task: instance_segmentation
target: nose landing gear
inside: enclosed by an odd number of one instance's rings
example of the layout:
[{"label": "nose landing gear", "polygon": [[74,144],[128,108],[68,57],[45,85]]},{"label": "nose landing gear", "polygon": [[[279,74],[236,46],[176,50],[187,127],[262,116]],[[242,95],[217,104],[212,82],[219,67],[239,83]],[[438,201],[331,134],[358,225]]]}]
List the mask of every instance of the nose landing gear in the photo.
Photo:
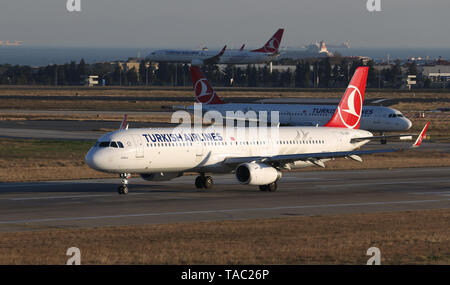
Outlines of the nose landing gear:
[{"label": "nose landing gear", "polygon": [[127,173],[124,173],[120,174],[122,186],[121,184],[118,188],[118,193],[120,194],[124,194],[124,195],[128,194],[128,180],[131,176],[131,175]]}]

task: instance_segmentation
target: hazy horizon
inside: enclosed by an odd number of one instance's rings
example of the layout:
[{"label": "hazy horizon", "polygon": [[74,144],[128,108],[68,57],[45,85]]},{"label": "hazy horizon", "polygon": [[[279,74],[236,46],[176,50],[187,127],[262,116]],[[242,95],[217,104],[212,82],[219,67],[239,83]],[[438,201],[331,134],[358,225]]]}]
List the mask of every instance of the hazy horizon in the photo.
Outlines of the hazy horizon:
[{"label": "hazy horizon", "polygon": [[450,48],[450,38],[446,29],[449,23],[450,0],[398,0],[394,1],[380,0],[383,12],[369,12],[366,8],[366,0],[342,0],[338,1],[320,0],[281,0],[276,2],[269,0],[189,0],[172,0],[156,1],[134,0],[123,1],[117,0],[81,0],[81,12],[67,12],[66,7],[66,0],[16,0],[0,4],[0,23],[1,27],[0,40],[23,41],[25,46],[50,47],[109,47],[124,48],[128,47],[145,48],[198,48],[203,45],[212,48],[219,48],[226,44],[230,47],[238,48],[244,43],[249,47],[261,47],[277,29],[283,27],[286,31],[281,45],[292,48],[323,40],[331,44],[337,44],[348,41],[355,48]]}]

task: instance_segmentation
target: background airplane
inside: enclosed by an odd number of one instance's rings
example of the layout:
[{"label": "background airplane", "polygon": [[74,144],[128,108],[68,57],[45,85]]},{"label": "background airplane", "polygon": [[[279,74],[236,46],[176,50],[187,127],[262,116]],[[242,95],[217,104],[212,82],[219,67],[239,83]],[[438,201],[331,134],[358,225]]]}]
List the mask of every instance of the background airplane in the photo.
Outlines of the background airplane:
[{"label": "background airplane", "polygon": [[[225,117],[228,110],[234,112],[241,111],[245,113],[249,111],[254,111],[257,113],[261,111],[266,111],[269,115],[271,111],[279,111],[279,121],[281,125],[300,126],[313,126],[317,125],[321,126],[327,123],[335,112],[336,106],[332,105],[286,104],[239,103],[226,103],[215,91],[198,66],[191,66],[190,71],[194,89],[195,100],[202,105],[203,112],[214,110],[219,112]],[[377,132],[405,131],[412,127],[412,122],[399,111],[392,108],[381,106],[367,106],[362,109],[361,129]],[[192,111],[195,106],[187,106],[186,110]],[[179,106],[174,108],[181,108]]]},{"label": "background airplane", "polygon": [[194,65],[213,64],[254,64],[270,62],[280,55],[278,52],[284,31],[284,29],[279,29],[267,42],[264,46],[258,49],[250,50],[244,50],[244,45],[238,50],[226,50],[226,45],[221,51],[197,50],[186,50],[164,49],[151,52],[145,59],[152,62],[187,63]]}]

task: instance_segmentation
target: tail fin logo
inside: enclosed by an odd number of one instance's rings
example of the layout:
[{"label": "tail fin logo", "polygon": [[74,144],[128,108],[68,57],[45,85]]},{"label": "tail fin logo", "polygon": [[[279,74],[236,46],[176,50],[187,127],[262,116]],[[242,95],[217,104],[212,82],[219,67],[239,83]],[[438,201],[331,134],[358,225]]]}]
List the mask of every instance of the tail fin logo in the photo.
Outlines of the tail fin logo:
[{"label": "tail fin logo", "polygon": [[278,39],[274,38],[272,38],[264,47],[264,51],[268,53],[272,53],[277,51],[280,43],[279,43]]},{"label": "tail fin logo", "polygon": [[[349,85],[347,90],[347,94],[343,95],[347,97],[346,106],[338,107],[339,116],[343,124],[348,128],[354,129],[359,123],[361,118],[362,105],[363,105],[362,99],[362,95],[359,89],[355,86]],[[345,114],[342,113],[345,112]]]},{"label": "tail fin logo", "polygon": [[201,78],[196,82],[194,86],[194,90],[197,102],[204,104],[208,104],[211,103],[216,95],[213,89],[210,87],[206,78]]}]

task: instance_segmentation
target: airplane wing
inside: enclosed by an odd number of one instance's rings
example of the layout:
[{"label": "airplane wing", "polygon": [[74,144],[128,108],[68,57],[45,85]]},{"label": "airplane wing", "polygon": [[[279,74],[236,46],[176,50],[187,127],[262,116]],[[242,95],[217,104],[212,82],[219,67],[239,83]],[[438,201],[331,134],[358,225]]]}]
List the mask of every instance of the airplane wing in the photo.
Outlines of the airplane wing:
[{"label": "airplane wing", "polygon": [[363,155],[381,153],[387,153],[401,151],[413,148],[419,147],[424,137],[429,124],[428,122],[418,137],[415,143],[408,148],[396,148],[372,150],[359,150],[353,151],[331,152],[308,153],[294,154],[282,155],[278,155],[267,157],[257,156],[259,157],[234,157],[225,159],[223,163],[230,165],[237,165],[242,163],[255,162],[259,162],[272,165],[274,166],[278,166],[297,161],[310,161],[318,166],[325,167],[321,159],[330,159],[342,157],[347,157],[360,162],[363,160],[358,155]]},{"label": "airplane wing", "polygon": [[[369,140],[377,140],[381,139],[394,138],[407,139],[413,136],[411,135],[413,134],[400,134],[398,135],[384,135],[380,136],[364,137],[355,138],[351,139],[351,143],[360,142],[360,141]],[[419,134],[418,139],[422,137],[423,140],[423,133],[426,132],[430,122],[427,122],[427,123],[421,133]]]},{"label": "airplane wing", "polygon": [[227,46],[225,45],[220,52],[216,55],[205,60],[204,59],[204,64],[217,64],[224,53],[226,49]]},{"label": "airplane wing", "polygon": [[401,134],[397,135],[386,135],[378,136],[364,137],[360,137],[351,139],[350,143],[354,143],[367,140],[378,140],[391,138],[410,139],[412,136],[412,134]]}]

